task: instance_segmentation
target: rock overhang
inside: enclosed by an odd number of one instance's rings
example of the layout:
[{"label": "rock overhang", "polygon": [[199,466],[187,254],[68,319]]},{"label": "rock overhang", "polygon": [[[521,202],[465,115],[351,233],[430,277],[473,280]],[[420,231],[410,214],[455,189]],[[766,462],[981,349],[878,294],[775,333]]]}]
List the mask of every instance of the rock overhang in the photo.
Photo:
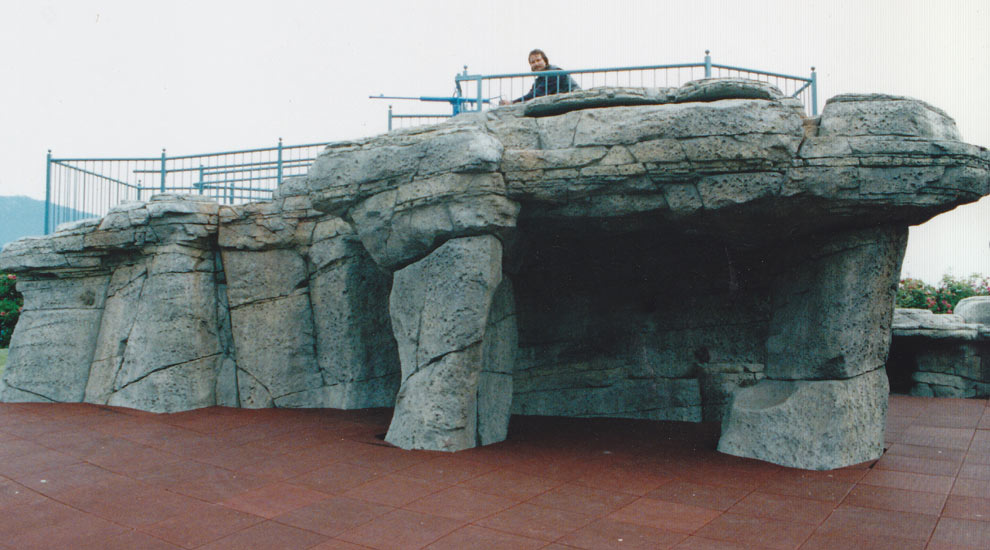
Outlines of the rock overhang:
[{"label": "rock overhang", "polygon": [[[361,237],[383,265],[404,266],[450,238],[493,231],[503,237],[520,226],[556,225],[561,227],[595,225],[607,232],[655,230],[710,234],[749,247],[820,232],[890,224],[913,225],[987,194],[987,150],[960,142],[954,122],[944,112],[917,100],[893,96],[853,94],[831,98],[817,119],[805,119],[800,103],[766,84],[739,80],[711,80],[691,83],[679,89],[595,89],[545,98],[484,113],[465,113],[442,125],[399,132],[329,147],[307,176],[279,190],[282,195],[307,194],[317,209],[351,218],[360,227],[371,227]],[[467,208],[478,210],[471,216],[457,215]],[[413,235],[411,244],[396,234]]]}]

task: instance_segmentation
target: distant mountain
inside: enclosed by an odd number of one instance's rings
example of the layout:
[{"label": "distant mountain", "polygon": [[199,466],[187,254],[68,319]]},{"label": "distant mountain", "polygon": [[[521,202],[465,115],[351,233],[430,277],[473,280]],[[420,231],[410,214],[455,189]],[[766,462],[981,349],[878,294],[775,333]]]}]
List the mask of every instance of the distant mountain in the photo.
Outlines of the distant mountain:
[{"label": "distant mountain", "polygon": [[23,196],[0,196],[0,248],[10,242],[26,236],[36,236],[44,234],[44,202]]},{"label": "distant mountain", "polygon": [[[38,200],[23,196],[0,196],[0,249],[9,242],[28,236],[39,236],[44,234],[44,201]],[[90,214],[70,209],[63,209],[59,214],[60,220],[68,220],[94,217]]]}]

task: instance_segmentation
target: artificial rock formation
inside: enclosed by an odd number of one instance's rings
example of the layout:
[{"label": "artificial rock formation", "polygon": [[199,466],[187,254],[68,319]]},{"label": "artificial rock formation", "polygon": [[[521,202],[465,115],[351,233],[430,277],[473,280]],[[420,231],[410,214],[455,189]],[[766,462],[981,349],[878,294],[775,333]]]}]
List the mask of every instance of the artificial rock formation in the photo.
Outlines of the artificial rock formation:
[{"label": "artificial rock formation", "polygon": [[[908,226],[988,194],[988,151],[962,143],[951,119],[934,107],[911,99],[874,95],[845,95],[829,101],[818,119],[806,119],[800,104],[763,83],[709,79],[674,89],[592,89],[457,117],[447,123],[330,145],[305,176],[284,183],[271,202],[225,208],[178,196],[116,209],[103,221],[65,229],[46,239],[17,241],[0,254],[0,268],[17,272],[27,293],[26,325],[15,332],[2,398],[102,402],[166,411],[208,405],[323,407],[396,406],[386,440],[405,448],[456,450],[505,439],[510,413],[723,422],[722,451],[804,468],[835,468],[880,456],[888,386],[883,369],[890,337],[893,298]],[[200,327],[197,344],[158,359],[140,351],[171,342],[140,331],[171,323],[188,332]],[[71,350],[50,350],[49,367],[37,368],[37,343],[72,328]],[[171,283],[191,285],[190,301],[164,306]],[[75,290],[50,301],[30,285],[59,285]],[[57,328],[43,320],[63,310],[77,316]],[[83,392],[53,388],[70,371]],[[103,226],[129,212],[127,231]],[[154,268],[162,253],[174,267]],[[134,281],[160,292],[141,294]]]},{"label": "artificial rock formation", "polygon": [[935,314],[928,310],[916,309],[897,309],[894,316],[891,347],[887,367],[893,390],[914,395],[961,398],[990,398],[990,296],[975,296],[960,300],[953,314]]}]

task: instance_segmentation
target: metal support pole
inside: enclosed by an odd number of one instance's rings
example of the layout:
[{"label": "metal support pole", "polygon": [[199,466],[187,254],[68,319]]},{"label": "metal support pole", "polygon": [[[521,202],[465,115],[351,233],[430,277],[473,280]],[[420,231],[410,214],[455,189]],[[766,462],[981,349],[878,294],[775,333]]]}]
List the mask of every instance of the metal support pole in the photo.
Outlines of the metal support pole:
[{"label": "metal support pole", "polygon": [[204,167],[201,163],[199,166],[199,180],[196,185],[197,188],[200,195],[202,195],[204,190],[205,184],[205,180]]},{"label": "metal support pole", "polygon": [[711,78],[712,68],[711,58],[709,50],[705,50],[705,57],[704,61],[705,65],[705,78]]},{"label": "metal support pole", "polygon": [[46,170],[46,193],[44,219],[44,235],[50,234],[50,228],[49,230],[50,220],[51,198],[51,166],[52,154],[50,148],[47,153]]},{"label": "metal support pole", "polygon": [[477,75],[476,81],[477,91],[477,101],[475,110],[479,112],[482,111],[482,103],[483,99],[482,92],[482,75]]},{"label": "metal support pole", "polygon": [[277,185],[280,186],[282,182],[283,172],[283,142],[280,136],[278,141],[277,176]]},{"label": "metal support pole", "polygon": [[811,69],[811,96],[812,112],[812,116],[818,116],[818,109],[817,104],[818,100],[817,93],[817,76],[814,65]]},{"label": "metal support pole", "polygon": [[388,131],[391,131],[393,128],[393,116],[392,105],[388,105]]},{"label": "metal support pole", "polygon": [[161,157],[161,168],[160,191],[161,193],[165,193],[166,187],[166,151],[163,147]]}]

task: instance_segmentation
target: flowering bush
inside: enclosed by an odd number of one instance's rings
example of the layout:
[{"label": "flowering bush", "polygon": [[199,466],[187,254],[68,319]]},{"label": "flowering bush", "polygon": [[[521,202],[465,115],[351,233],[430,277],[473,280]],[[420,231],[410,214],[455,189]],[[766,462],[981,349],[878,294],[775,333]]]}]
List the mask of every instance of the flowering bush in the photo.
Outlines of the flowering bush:
[{"label": "flowering bush", "polygon": [[16,275],[0,273],[0,348],[5,348],[9,346],[10,338],[18,319],[20,313],[23,309],[23,298],[21,294],[15,290],[15,286],[17,279]]},{"label": "flowering bush", "polygon": [[981,295],[990,295],[990,277],[982,277],[976,273],[965,278],[957,278],[950,275],[945,275],[937,288],[920,280],[908,278],[901,280],[898,287],[896,307],[928,309],[936,313],[952,313],[960,300],[967,297]]}]

